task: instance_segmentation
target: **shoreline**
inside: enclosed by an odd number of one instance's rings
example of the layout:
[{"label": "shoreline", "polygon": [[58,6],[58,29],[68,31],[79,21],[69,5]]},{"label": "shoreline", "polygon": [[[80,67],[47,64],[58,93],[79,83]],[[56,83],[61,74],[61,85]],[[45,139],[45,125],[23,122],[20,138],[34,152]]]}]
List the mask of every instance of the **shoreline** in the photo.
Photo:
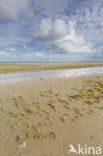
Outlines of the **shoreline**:
[{"label": "shoreline", "polygon": [[[0,63],[0,74],[10,73],[27,72],[39,71],[50,70],[69,69],[83,68],[94,67],[99,67],[103,66],[103,63],[101,62],[57,62],[53,63]],[[38,64],[40,65],[37,65]]]},{"label": "shoreline", "polygon": [[103,73],[102,75],[82,76],[81,77],[67,78],[52,79],[44,80],[45,79],[34,81],[24,82],[20,82],[16,84],[9,84],[5,86],[0,86],[0,149],[0,153],[2,148],[2,156],[13,156],[17,155],[28,156],[45,156],[68,156],[69,144],[73,144],[76,148],[79,143],[83,147],[85,144],[93,146],[97,145],[103,147],[103,113]]},{"label": "shoreline", "polygon": [[83,68],[69,69],[53,70],[49,70],[34,72],[29,72],[15,73],[11,73],[1,74],[0,77],[0,86],[9,84],[13,84],[17,83],[22,82],[22,83],[28,81],[26,82],[41,80],[46,80],[51,79],[55,80],[56,79],[67,78],[71,78],[85,76],[83,77],[97,75],[103,74],[103,67],[91,67],[89,68]]}]

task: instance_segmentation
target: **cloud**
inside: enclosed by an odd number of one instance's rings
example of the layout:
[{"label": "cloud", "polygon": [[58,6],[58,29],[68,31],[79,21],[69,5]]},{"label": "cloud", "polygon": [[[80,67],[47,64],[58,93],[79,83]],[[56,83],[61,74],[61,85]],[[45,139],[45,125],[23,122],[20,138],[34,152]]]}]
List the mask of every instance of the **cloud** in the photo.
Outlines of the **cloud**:
[{"label": "cloud", "polygon": [[37,52],[36,54],[35,52],[35,56],[39,57],[43,57],[45,55],[42,53]]},{"label": "cloud", "polygon": [[48,19],[42,19],[40,25],[40,29],[38,33],[37,31],[37,33],[33,35],[34,40],[35,38],[42,41],[49,41],[56,40],[65,35],[66,35],[67,31],[67,27],[66,23],[62,20],[61,19],[57,19],[53,22],[52,20]]},{"label": "cloud", "polygon": [[92,47],[91,43],[87,42],[81,35],[77,35],[75,30],[74,23],[71,21],[69,21],[67,22],[61,19],[57,19],[53,21],[49,19],[42,19],[41,22],[39,31],[32,36],[32,43],[39,42],[45,42],[45,44],[48,44],[50,48],[49,52],[66,53],[91,53],[92,51]]},{"label": "cloud", "polygon": [[6,19],[17,20],[19,16],[27,16],[29,17],[33,15],[32,8],[31,10],[31,5],[30,5],[32,1],[30,0],[22,0],[19,2],[16,0],[1,0],[0,3],[0,18],[2,19]]},{"label": "cloud", "polygon": [[[28,51],[28,56],[36,58],[43,53],[46,54],[40,57],[45,57],[48,55],[66,54],[70,56],[69,54],[77,58],[77,55],[83,57],[85,53],[89,58],[92,54],[95,57],[99,56],[103,56],[103,47],[102,49],[103,41],[103,0],[96,1],[98,0],[55,0],[23,0],[19,2],[16,0],[1,0],[0,3],[0,50],[4,49],[9,52],[16,51],[15,53],[19,51],[26,54]],[[36,53],[32,55],[32,51],[37,51],[37,57]],[[19,52],[16,56],[22,56]],[[15,56],[13,52],[11,57]],[[17,50],[15,51],[15,46]]]},{"label": "cloud", "polygon": [[0,51],[0,56],[10,56],[12,54],[10,54],[5,51]]},{"label": "cloud", "polygon": [[96,0],[87,1],[89,0],[86,1],[82,1],[82,2],[78,4],[80,5],[76,7],[75,6],[74,11],[70,12],[70,17],[77,25],[78,30],[77,28],[78,33],[79,33],[84,36],[87,40],[93,42],[97,42],[95,43],[102,41],[103,43],[103,34],[102,36],[103,30],[103,2],[102,0],[98,1],[98,4]]},{"label": "cloud", "polygon": [[10,60],[15,61],[13,60],[20,57],[15,53],[11,53],[3,50],[0,50],[0,61],[2,61],[6,60],[6,61],[10,59]]},{"label": "cloud", "polygon": [[39,52],[30,52],[32,53],[21,54],[21,57],[24,58],[32,59],[39,58],[43,58],[44,56],[44,54]]},{"label": "cloud", "polygon": [[43,1],[39,0],[35,0],[34,2],[34,6],[38,11],[39,9],[39,13],[40,12],[47,15],[51,15],[52,14],[53,16],[54,13],[63,11],[66,7],[67,9],[67,6],[72,0],[67,1],[69,0],[55,0],[57,1],[53,0],[41,0]]},{"label": "cloud", "polygon": [[16,51],[16,48],[12,47],[8,47],[10,48],[5,48],[6,51]]}]

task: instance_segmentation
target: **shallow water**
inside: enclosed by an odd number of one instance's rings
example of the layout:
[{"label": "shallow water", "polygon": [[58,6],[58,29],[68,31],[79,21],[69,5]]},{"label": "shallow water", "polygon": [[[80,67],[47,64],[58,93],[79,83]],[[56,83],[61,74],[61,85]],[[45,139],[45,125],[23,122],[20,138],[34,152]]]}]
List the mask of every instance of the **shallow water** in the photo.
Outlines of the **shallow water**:
[{"label": "shallow water", "polygon": [[86,75],[99,74],[103,74],[103,67],[92,67],[88,68],[82,68],[72,69],[68,69],[52,70],[43,71],[33,72],[27,72],[17,73],[1,74],[0,77],[0,85],[8,84],[9,83],[13,83],[21,81],[33,80],[37,80],[41,78],[45,79],[50,78],[55,78],[68,77],[72,77]]}]

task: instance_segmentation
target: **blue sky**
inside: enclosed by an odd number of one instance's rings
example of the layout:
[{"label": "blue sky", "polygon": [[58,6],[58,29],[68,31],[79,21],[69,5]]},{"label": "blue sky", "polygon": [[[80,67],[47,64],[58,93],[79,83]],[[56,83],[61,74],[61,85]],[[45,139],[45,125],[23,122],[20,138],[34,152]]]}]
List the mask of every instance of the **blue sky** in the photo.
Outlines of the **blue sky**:
[{"label": "blue sky", "polygon": [[0,3],[0,61],[80,61],[103,61],[103,0],[21,0],[20,2],[16,0],[1,0]]}]

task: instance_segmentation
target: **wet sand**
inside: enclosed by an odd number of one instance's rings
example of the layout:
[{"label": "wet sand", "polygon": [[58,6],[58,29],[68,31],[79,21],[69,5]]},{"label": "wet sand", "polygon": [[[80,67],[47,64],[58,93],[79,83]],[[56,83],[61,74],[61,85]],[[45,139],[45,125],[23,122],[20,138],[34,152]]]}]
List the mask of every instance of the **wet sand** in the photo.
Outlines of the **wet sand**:
[{"label": "wet sand", "polygon": [[41,79],[37,81],[31,81],[8,85],[2,86],[0,88],[0,156],[69,156],[73,156],[77,155],[72,153],[68,154],[69,148],[69,144],[73,144],[76,148],[78,144],[92,146],[99,146],[103,149],[103,75],[96,75],[92,76],[84,76],[72,78],[51,79],[47,80]]}]

